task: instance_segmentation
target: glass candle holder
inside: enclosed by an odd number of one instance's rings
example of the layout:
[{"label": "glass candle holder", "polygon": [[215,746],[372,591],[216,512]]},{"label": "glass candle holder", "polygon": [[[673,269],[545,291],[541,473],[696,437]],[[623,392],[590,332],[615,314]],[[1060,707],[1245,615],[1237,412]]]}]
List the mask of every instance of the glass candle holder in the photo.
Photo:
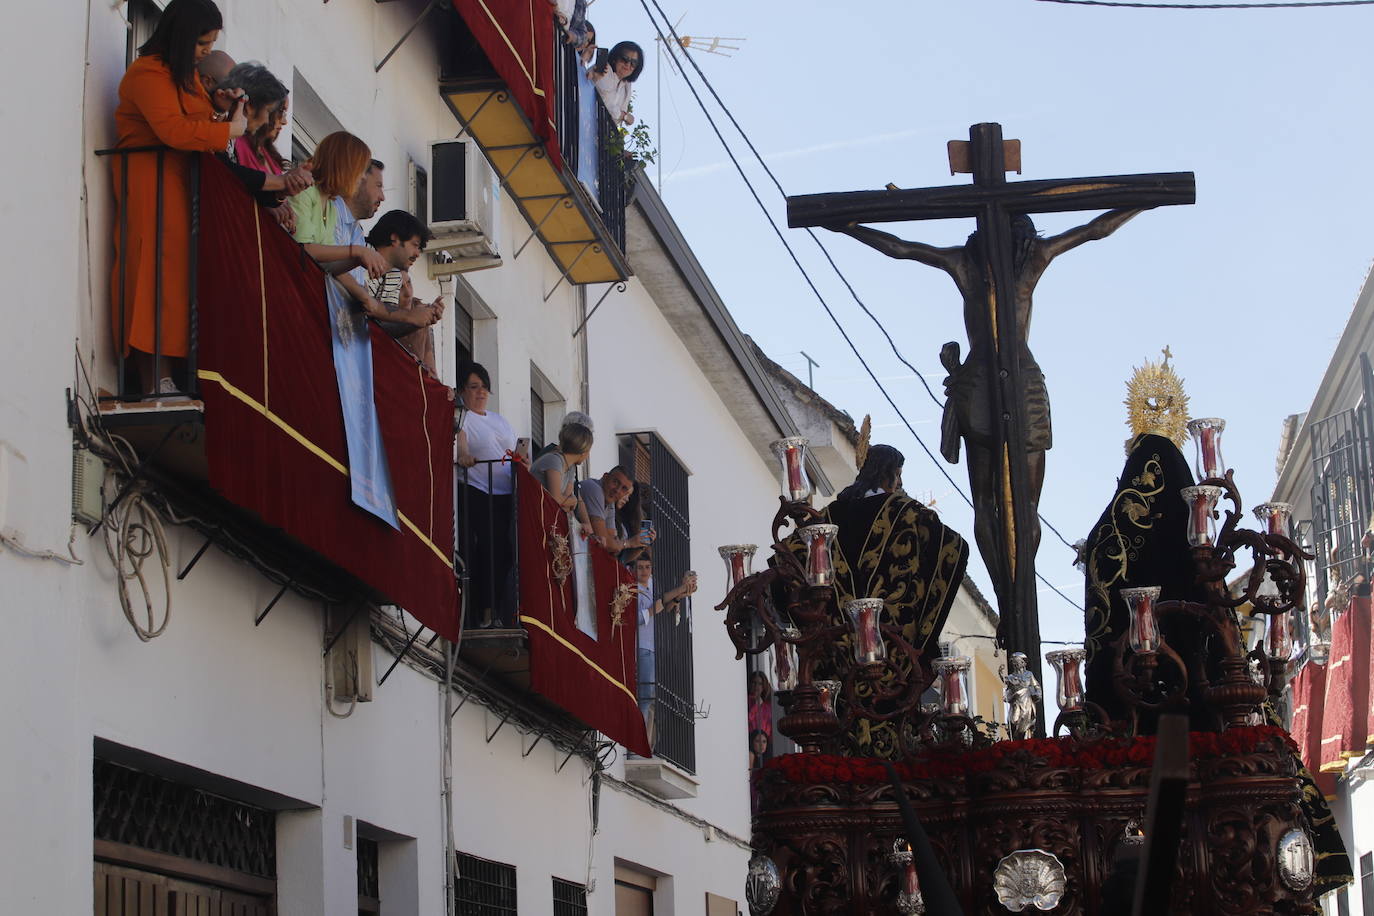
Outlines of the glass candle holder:
[{"label": "glass candle holder", "polygon": [[1154,609],[1161,590],[1158,586],[1121,589],[1121,595],[1127,606],[1129,617],[1128,642],[1131,650],[1138,653],[1158,651],[1160,638],[1158,619]]},{"label": "glass candle holder", "polygon": [[1197,449],[1196,462],[1196,470],[1199,480],[1204,480],[1224,477],[1225,467],[1221,452],[1221,437],[1225,427],[1225,420],[1218,418],[1199,418],[1188,421],[1187,431],[1195,440]]},{"label": "glass candle holder", "polygon": [[720,545],[718,551],[726,565],[729,589],[733,590],[741,581],[752,574],[752,560],[757,550],[757,545],[751,544]]},{"label": "glass candle holder", "polygon": [[972,660],[967,656],[954,656],[935,659],[933,665],[936,675],[943,711],[946,715],[970,716],[970,707],[968,677]]},{"label": "glass candle holder", "polygon": [[897,901],[897,911],[905,916],[918,916],[926,911],[914,862],[914,853],[909,843],[903,838],[894,839],[892,851],[889,855],[889,861],[898,868],[899,876]]},{"label": "glass candle holder", "polygon": [[1081,669],[1085,656],[1085,652],[1080,646],[1048,652],[1045,657],[1055,669],[1057,680],[1056,698],[1061,712],[1078,712],[1083,708],[1084,694]]},{"label": "glass candle holder", "polygon": [[834,570],[831,552],[834,539],[838,532],[838,526],[831,524],[818,524],[801,527],[798,533],[806,546],[806,573],[808,583],[813,586],[828,586],[834,583]]},{"label": "glass candle holder", "polygon": [[872,665],[880,663],[887,657],[886,647],[882,638],[880,626],[883,607],[883,600],[879,598],[861,598],[847,601],[844,608],[849,620],[853,638],[853,649],[855,661],[858,665]]},{"label": "glass candle holder", "polygon": [[816,680],[814,684],[818,692],[818,700],[825,711],[833,715],[836,711],[835,702],[842,688],[842,682],[837,680]]},{"label": "glass candle holder", "polygon": [[1189,506],[1188,537],[1190,545],[1194,547],[1211,546],[1215,543],[1216,529],[1215,509],[1223,491],[1221,487],[1209,485],[1201,485],[1184,488],[1179,493]]},{"label": "glass candle holder", "polygon": [[790,501],[803,501],[810,497],[811,487],[805,467],[806,452],[809,442],[805,437],[787,437],[772,442],[770,447],[780,463],[782,495]]},{"label": "glass candle holder", "polygon": [[1290,630],[1288,613],[1270,615],[1268,619],[1265,640],[1265,650],[1268,657],[1272,660],[1280,660],[1286,662],[1291,656],[1293,647],[1292,636]]},{"label": "glass candle holder", "polygon": [[1256,506],[1253,511],[1255,516],[1262,524],[1266,533],[1292,538],[1291,522],[1292,508],[1291,504],[1284,502],[1266,502]]},{"label": "glass candle holder", "polygon": [[779,691],[790,691],[797,687],[799,666],[797,650],[795,643],[784,641],[788,639],[800,639],[802,633],[796,628],[789,627],[780,630],[784,639],[775,641],[773,648],[774,659],[775,689]]}]

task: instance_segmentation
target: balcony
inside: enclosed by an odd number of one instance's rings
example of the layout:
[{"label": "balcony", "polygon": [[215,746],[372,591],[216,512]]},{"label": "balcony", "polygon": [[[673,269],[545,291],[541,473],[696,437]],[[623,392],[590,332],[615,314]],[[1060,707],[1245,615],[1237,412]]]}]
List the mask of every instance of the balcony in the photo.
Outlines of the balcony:
[{"label": "balcony", "polygon": [[537,237],[570,284],[618,282],[631,275],[624,253],[624,216],[632,170],[606,143],[614,130],[593,86],[584,77],[575,55],[560,38],[547,0],[527,0],[529,9],[518,3],[520,15],[490,12],[486,5],[466,0],[453,0],[457,12],[439,91],[467,134],[478,145],[533,231],[515,251],[515,257]]},{"label": "balcony", "polygon": [[[368,347],[354,347],[349,381],[370,383],[358,409],[343,407],[344,366],[330,349],[329,288],[337,288],[214,157],[154,148],[100,151],[111,163],[120,201],[118,236],[129,241],[115,264],[114,317],[147,355],[131,360],[116,348],[116,391],[97,393],[98,408],[88,424],[92,445],[124,470],[125,486],[106,513],[147,480],[191,507],[208,539],[241,553],[265,553],[286,589],[402,606],[435,631],[456,639],[458,598],[453,569],[451,443],[453,420],[445,386],[419,372],[414,359],[376,326],[361,325]],[[423,468],[427,457],[432,474],[386,481],[386,454]],[[358,494],[379,479],[384,486],[373,495],[386,511],[365,511]],[[156,257],[145,264],[127,254],[150,242]],[[175,390],[146,396],[152,379],[167,379]],[[361,440],[347,414],[364,417],[368,437]],[[368,450],[374,453],[375,480],[361,471]],[[131,444],[134,454],[111,453],[111,443]]]},{"label": "balcony", "polygon": [[[151,485],[159,505],[173,507],[208,538],[177,578],[187,576],[212,542],[260,567],[281,586],[257,618],[261,624],[288,588],[336,604],[397,604],[435,633],[462,644],[462,656],[482,679],[490,672],[511,683],[518,703],[546,706],[637,749],[647,750],[635,694],[633,597],[621,588],[629,574],[603,551],[588,560],[598,581],[598,637],[576,629],[571,593],[556,573],[567,552],[567,517],[522,468],[516,468],[517,491],[504,513],[472,519],[465,477],[455,476],[452,451],[455,429],[450,390],[425,374],[411,356],[371,321],[360,323],[338,288],[215,158],[163,149],[102,151],[113,161],[121,200],[131,200],[125,164],[136,155],[157,163],[146,174],[186,169],[190,199],[137,213],[156,248],[186,253],[185,279],[152,280],[153,358],[179,390],[149,397],[133,361],[118,356],[116,392],[91,392],[98,409],[81,423],[92,450],[121,467],[122,488],[99,522],[106,525],[126,495]],[[506,536],[512,546],[511,557],[486,563],[485,582],[510,579],[508,614],[474,622],[505,625],[462,631],[459,594],[481,594],[476,558],[496,555],[476,549]],[[164,341],[164,319],[180,311],[184,339]],[[119,291],[133,267],[120,260],[114,269]],[[120,212],[120,238],[130,238],[130,212]],[[116,294],[115,316],[122,321],[131,306]],[[495,462],[484,462],[475,473],[492,474]],[[401,653],[416,645],[416,629]],[[185,226],[170,214],[186,212]]]}]

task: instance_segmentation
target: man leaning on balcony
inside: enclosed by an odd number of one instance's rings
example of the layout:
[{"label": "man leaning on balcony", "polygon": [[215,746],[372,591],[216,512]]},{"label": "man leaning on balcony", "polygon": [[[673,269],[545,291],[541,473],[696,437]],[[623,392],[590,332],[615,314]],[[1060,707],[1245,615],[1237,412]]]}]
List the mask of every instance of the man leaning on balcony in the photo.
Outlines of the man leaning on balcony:
[{"label": "man leaning on balcony", "polygon": [[627,550],[633,550],[637,553],[627,558],[627,563],[644,548],[652,544],[656,534],[651,530],[634,533],[623,539],[617,537],[615,509],[631,494],[634,484],[623,467],[617,466],[606,472],[598,479],[589,479],[578,484],[578,493],[582,506],[579,519],[599,544],[614,555]]}]

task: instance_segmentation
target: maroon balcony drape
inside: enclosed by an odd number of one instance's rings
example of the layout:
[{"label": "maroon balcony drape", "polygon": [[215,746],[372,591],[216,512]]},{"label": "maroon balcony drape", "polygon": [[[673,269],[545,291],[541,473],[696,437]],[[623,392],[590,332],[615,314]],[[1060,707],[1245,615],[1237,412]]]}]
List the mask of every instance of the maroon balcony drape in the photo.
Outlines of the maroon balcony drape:
[{"label": "maroon balcony drape", "polygon": [[1335,794],[1335,774],[1319,772],[1321,741],[1323,724],[1322,708],[1325,701],[1326,667],[1308,662],[1292,681],[1292,722],[1291,735],[1298,746],[1301,759],[1323,796],[1330,798]]},{"label": "maroon balcony drape", "polygon": [[1366,728],[1369,716],[1370,686],[1370,597],[1355,597],[1333,626],[1322,715],[1322,731],[1320,757],[1320,771],[1338,773],[1343,771],[1348,758],[1362,756],[1366,750]]},{"label": "maroon balcony drape", "polygon": [[555,168],[562,168],[562,161],[556,123],[557,102],[555,85],[553,5],[547,0],[453,0],[453,6],[461,16],[516,102],[525,113],[536,135],[545,141],[545,150]]},{"label": "maroon balcony drape", "polygon": [[376,326],[371,326],[375,400],[401,524],[397,531],[351,502],[342,407],[333,366],[323,273],[217,160],[205,156],[201,168],[198,298],[198,378],[205,406],[207,454],[211,487],[337,565],[448,639],[459,637],[457,589],[453,568],[453,407],[446,387],[425,375],[413,358]]},{"label": "maroon balcony drape", "polygon": [[529,634],[531,689],[643,757],[651,754],[644,721],[637,705],[636,604],[633,576],[599,545],[590,544],[590,558],[596,597],[598,638],[594,639],[577,629],[569,526],[566,514],[523,466],[516,464],[521,620]]}]

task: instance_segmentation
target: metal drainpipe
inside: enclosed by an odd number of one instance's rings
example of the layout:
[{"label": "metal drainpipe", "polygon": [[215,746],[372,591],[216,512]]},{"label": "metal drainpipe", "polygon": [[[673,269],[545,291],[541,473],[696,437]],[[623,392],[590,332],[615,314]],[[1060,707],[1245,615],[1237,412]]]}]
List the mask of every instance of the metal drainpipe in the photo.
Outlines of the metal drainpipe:
[{"label": "metal drainpipe", "polygon": [[453,693],[452,682],[457,652],[457,646],[444,639],[445,671],[444,682],[439,686],[444,695],[441,731],[441,807],[444,820],[444,828],[445,916],[455,916],[456,843],[453,824],[452,770]]},{"label": "metal drainpipe", "polygon": [[579,335],[580,339],[579,348],[579,357],[581,374],[580,389],[580,410],[590,415],[589,348],[588,339],[590,332],[586,326],[587,320],[587,286],[576,286],[576,295],[578,319],[583,328],[583,333]]}]

